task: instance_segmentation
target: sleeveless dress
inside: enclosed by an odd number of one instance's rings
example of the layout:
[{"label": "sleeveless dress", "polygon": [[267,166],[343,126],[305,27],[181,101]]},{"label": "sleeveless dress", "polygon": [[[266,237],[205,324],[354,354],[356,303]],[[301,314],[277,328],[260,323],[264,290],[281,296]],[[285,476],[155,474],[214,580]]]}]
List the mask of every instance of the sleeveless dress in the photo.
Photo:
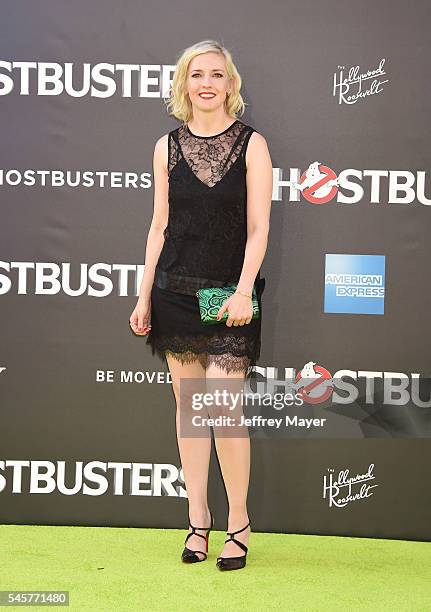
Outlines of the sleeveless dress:
[{"label": "sleeveless dress", "polygon": [[151,330],[147,337],[147,344],[163,361],[168,353],[183,364],[198,360],[205,368],[213,362],[225,372],[242,371],[248,376],[259,358],[261,346],[262,294],[265,282],[258,271],[255,283],[261,318],[251,320],[249,324],[228,327],[225,321],[211,325],[201,323],[197,290],[203,287],[221,287],[238,283],[243,266],[247,236],[247,198],[245,154],[249,138],[255,129],[236,119],[226,130],[214,136],[199,136],[192,133],[186,123],[168,133],[169,216],[164,233],[165,240],[156,266],[151,295]]}]

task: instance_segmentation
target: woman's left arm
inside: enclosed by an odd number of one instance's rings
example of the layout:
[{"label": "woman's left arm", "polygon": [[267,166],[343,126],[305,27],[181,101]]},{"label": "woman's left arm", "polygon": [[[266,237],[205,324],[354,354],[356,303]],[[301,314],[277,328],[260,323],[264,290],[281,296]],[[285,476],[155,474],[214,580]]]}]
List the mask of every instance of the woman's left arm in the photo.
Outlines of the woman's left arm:
[{"label": "woman's left arm", "polygon": [[272,162],[266,140],[259,132],[253,132],[249,141],[246,153],[246,162],[247,172],[246,176],[247,186],[247,240],[243,267],[237,288],[241,291],[251,293],[255,279],[263,261],[267,247],[270,223],[270,215],[272,199],[273,179]]},{"label": "woman's left arm", "polygon": [[[251,294],[256,276],[261,266],[266,252],[269,232],[273,182],[272,163],[266,140],[260,133],[254,131],[250,137],[246,153],[247,209],[247,239],[243,267],[237,286],[237,290]],[[235,292],[229,299],[225,301],[218,313],[218,319],[222,316],[225,310],[229,307],[229,317],[225,324],[231,326],[234,321],[240,321],[240,325],[251,322],[252,312],[251,299],[239,293]]]}]

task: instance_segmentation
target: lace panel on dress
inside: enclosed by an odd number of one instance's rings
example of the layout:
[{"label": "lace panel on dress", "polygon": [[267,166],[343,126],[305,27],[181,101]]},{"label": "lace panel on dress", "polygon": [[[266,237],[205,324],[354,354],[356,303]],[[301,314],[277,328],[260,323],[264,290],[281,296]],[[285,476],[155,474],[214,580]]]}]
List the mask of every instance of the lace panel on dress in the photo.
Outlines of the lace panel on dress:
[{"label": "lace panel on dress", "polygon": [[226,131],[221,134],[210,137],[201,137],[192,135],[185,124],[175,130],[172,135],[176,132],[177,136],[170,136],[169,140],[168,171],[169,175],[178,161],[183,158],[197,178],[208,187],[214,187],[225,175],[238,159],[243,157],[245,139],[252,134],[250,129],[237,119]]}]

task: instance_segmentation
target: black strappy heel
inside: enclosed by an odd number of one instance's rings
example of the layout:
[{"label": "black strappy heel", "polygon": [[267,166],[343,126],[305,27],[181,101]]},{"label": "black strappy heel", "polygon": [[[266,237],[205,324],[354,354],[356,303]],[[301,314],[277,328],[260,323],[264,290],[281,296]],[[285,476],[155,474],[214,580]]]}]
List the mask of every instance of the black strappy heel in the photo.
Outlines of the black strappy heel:
[{"label": "black strappy heel", "polygon": [[233,557],[218,557],[216,566],[221,570],[230,570],[239,569],[243,568],[246,564],[246,558],[248,550],[247,546],[235,538],[233,536],[243,531],[250,526],[250,521],[246,526],[239,530],[234,532],[226,532],[230,537],[225,540],[225,544],[226,543],[232,540],[236,544],[243,550],[245,551],[245,555]]},{"label": "black strappy heel", "polygon": [[[209,536],[214,524],[214,519],[212,514],[210,510],[211,524],[209,528],[204,528],[196,527],[192,526],[189,521],[189,525],[193,530],[187,534],[184,545],[192,535],[195,535],[205,539],[206,543],[206,552],[202,551],[195,551],[186,547],[186,545],[184,549],[181,558],[183,562],[187,563],[191,563],[203,561],[207,559]],[[196,532],[197,529],[208,531],[205,536]],[[198,556],[199,554],[205,555],[202,559]]]}]

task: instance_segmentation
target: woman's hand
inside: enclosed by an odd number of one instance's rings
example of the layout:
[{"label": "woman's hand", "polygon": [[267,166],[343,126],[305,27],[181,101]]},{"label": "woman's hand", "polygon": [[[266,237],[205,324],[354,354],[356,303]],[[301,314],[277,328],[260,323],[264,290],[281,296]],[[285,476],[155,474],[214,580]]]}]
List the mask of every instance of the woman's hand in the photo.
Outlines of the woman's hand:
[{"label": "woman's hand", "polygon": [[139,298],[135,308],[133,311],[129,321],[130,326],[133,332],[137,335],[146,335],[151,329],[151,299],[143,299]]},{"label": "woman's hand", "polygon": [[248,297],[236,292],[224,302],[218,312],[217,319],[220,320],[226,310],[228,311],[229,315],[226,321],[226,326],[242,326],[245,324],[249,324],[252,318],[253,312],[252,300]]}]

